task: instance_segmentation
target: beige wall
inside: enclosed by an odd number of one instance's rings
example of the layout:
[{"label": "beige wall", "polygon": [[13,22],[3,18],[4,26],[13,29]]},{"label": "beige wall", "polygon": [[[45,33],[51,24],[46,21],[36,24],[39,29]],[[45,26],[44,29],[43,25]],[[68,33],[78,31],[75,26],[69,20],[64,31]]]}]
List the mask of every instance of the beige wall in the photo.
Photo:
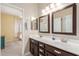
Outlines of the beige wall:
[{"label": "beige wall", "polygon": [[8,14],[4,13],[1,13],[1,35],[5,36],[6,40],[6,42],[10,42],[15,41],[15,21],[19,20],[20,18],[19,17]]}]

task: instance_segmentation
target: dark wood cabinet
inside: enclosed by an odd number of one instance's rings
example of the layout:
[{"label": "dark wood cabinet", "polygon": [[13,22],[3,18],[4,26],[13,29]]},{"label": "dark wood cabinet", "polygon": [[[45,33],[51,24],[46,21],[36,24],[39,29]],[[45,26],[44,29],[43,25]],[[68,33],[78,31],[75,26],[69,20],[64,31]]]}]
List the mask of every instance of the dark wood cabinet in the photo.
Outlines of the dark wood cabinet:
[{"label": "dark wood cabinet", "polygon": [[47,44],[45,44],[45,49],[48,51],[52,54],[58,56],[76,56],[76,55],[71,53],[58,48],[53,46],[51,46]]},{"label": "dark wood cabinet", "polygon": [[53,46],[47,44],[42,42],[40,42],[31,38],[30,39],[30,52],[35,56],[78,56],[74,54],[63,50]]},{"label": "dark wood cabinet", "polygon": [[55,56],[55,55],[45,50],[45,56]]},{"label": "dark wood cabinet", "polygon": [[30,53],[31,51],[32,55],[36,56],[40,55],[38,53],[38,42],[32,39],[30,39]]}]

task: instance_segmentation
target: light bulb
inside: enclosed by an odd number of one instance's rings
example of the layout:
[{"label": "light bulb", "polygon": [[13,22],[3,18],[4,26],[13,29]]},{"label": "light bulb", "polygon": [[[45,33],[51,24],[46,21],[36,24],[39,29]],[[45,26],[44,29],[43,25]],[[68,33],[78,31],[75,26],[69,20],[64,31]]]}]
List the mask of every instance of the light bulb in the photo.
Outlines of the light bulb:
[{"label": "light bulb", "polygon": [[65,6],[61,3],[56,3],[56,7],[59,9],[61,9]]},{"label": "light bulb", "polygon": [[56,6],[59,7],[63,4],[60,3],[56,3]]},{"label": "light bulb", "polygon": [[45,10],[48,11],[50,9],[48,5]]},{"label": "light bulb", "polygon": [[42,13],[45,13],[45,10],[42,10]]},{"label": "light bulb", "polygon": [[50,8],[55,8],[55,6],[53,2],[51,5],[50,3]]},{"label": "light bulb", "polygon": [[35,20],[36,18],[32,16],[31,19],[31,21]]}]

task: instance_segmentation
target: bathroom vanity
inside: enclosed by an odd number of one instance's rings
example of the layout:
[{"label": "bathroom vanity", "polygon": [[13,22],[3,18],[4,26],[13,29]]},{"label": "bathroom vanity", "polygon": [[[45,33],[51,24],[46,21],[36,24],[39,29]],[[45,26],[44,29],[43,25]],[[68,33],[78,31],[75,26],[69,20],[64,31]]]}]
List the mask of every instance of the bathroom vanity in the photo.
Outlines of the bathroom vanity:
[{"label": "bathroom vanity", "polygon": [[[69,45],[68,47],[65,43],[63,47],[62,43],[52,42],[53,43],[49,42],[46,43],[46,41],[41,41],[41,39],[39,40],[33,38],[29,38],[30,40],[30,52],[35,56],[77,56],[79,54],[76,54],[70,51],[66,51],[69,50]],[[55,46],[57,44],[59,47]],[[72,50],[74,49],[70,47]],[[62,47],[59,46],[61,45]],[[66,45],[66,46],[65,47],[65,45]],[[65,51],[65,49],[66,49],[66,50]]]},{"label": "bathroom vanity", "polygon": [[[48,34],[52,32],[52,34],[60,34],[64,35],[62,34],[67,35],[72,35],[77,36],[77,23],[76,25],[77,21],[76,18],[77,20],[77,7],[75,3],[73,4],[72,4],[61,9],[62,10],[58,10],[54,12],[53,12],[50,14],[39,17],[39,33],[48,33]],[[68,40],[70,39],[66,39],[69,41],[67,43],[66,41],[62,39],[62,40],[58,38],[60,40],[52,40],[52,38],[43,37],[39,36],[41,37],[38,37],[33,36],[29,38],[30,40],[30,52],[35,56],[42,56],[40,55],[47,56],[75,56],[79,55],[79,41],[78,39],[78,43],[74,41],[72,42]],[[52,23],[49,22],[52,20]],[[50,18],[51,15],[52,18]],[[49,26],[52,25],[52,27]]]}]

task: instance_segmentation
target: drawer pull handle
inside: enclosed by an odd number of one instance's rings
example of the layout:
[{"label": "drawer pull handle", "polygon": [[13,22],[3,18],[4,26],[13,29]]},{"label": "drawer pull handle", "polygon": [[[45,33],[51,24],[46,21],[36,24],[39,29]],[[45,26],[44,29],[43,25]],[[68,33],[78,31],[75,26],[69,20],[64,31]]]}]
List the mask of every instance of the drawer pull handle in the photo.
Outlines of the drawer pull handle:
[{"label": "drawer pull handle", "polygon": [[39,46],[43,46],[41,43]]},{"label": "drawer pull handle", "polygon": [[41,49],[38,50],[41,52],[43,52],[43,50]]},{"label": "drawer pull handle", "polygon": [[32,42],[34,42],[33,39]]},{"label": "drawer pull handle", "polygon": [[56,50],[53,51],[59,54],[60,54],[62,53]]}]

